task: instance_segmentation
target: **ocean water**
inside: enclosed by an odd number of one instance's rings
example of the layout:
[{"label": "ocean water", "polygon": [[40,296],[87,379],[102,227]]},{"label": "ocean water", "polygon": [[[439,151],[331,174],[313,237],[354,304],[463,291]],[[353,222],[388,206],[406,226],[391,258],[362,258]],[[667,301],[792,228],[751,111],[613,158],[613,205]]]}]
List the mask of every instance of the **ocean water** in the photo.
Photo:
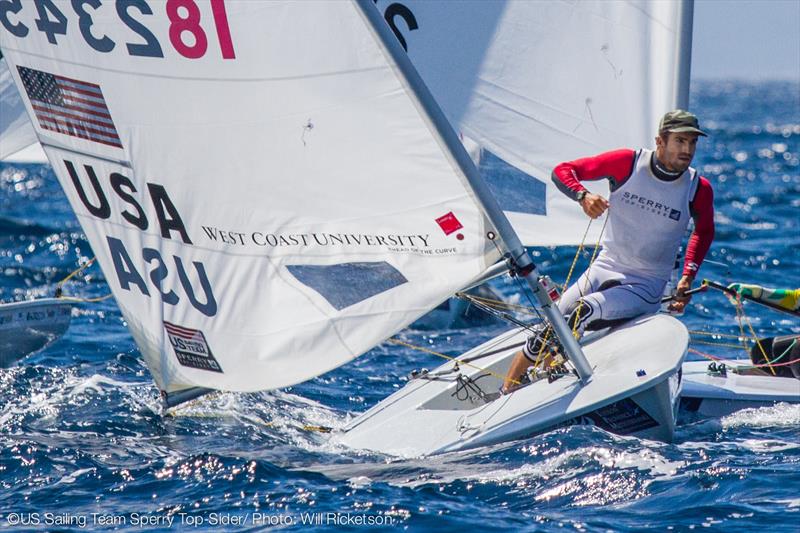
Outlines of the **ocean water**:
[{"label": "ocean water", "polygon": [[[685,419],[672,445],[616,436],[593,427],[571,427],[499,446],[426,459],[401,459],[344,449],[308,426],[339,427],[402,385],[411,369],[439,365],[435,356],[394,345],[381,345],[348,365],[297,387],[261,394],[220,394],[180,410],[176,416],[161,417],[159,395],[112,299],[77,306],[70,329],[61,340],[17,366],[0,370],[0,529],[78,531],[90,529],[245,531],[269,527],[291,530],[424,530],[591,531],[693,530],[797,532],[800,522],[800,406],[779,405],[709,420]],[[800,85],[786,82],[723,82],[696,82],[691,102],[711,136],[701,140],[695,164],[715,185],[717,236],[702,275],[722,282],[747,281],[773,286],[800,287]],[[0,301],[52,295],[56,283],[93,254],[52,172],[46,166],[0,164]],[[704,332],[739,333],[733,306],[717,292],[696,296],[682,320],[694,332],[691,358],[745,356],[736,346],[709,345]],[[454,355],[499,333],[501,325],[464,329],[403,331],[402,340]],[[749,304],[744,310],[760,335],[800,332],[800,321]],[[575,248],[535,249],[537,263],[557,281],[564,279]],[[102,274],[95,266],[67,286],[66,292],[88,299],[110,292]],[[520,298],[513,283],[499,279],[493,287],[509,298]]]}]

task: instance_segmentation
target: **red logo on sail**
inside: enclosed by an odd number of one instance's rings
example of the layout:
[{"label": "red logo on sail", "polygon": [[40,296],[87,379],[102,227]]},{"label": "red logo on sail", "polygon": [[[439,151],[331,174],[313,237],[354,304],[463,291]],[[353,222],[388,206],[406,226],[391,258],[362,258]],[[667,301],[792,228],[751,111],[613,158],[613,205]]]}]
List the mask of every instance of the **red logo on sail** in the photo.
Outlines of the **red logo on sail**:
[{"label": "red logo on sail", "polygon": [[452,211],[434,220],[440,227],[447,236],[463,228],[463,226],[460,222],[456,217]]}]

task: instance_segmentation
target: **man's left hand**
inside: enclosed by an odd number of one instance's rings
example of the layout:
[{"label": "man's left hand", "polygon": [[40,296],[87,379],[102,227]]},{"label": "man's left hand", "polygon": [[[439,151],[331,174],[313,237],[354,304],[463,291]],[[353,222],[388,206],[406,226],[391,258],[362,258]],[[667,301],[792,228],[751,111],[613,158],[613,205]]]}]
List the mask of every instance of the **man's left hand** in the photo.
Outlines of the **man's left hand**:
[{"label": "man's left hand", "polygon": [[691,287],[695,277],[687,276],[683,276],[678,283],[673,300],[668,309],[673,312],[678,313],[682,313],[692,296],[685,294]]}]

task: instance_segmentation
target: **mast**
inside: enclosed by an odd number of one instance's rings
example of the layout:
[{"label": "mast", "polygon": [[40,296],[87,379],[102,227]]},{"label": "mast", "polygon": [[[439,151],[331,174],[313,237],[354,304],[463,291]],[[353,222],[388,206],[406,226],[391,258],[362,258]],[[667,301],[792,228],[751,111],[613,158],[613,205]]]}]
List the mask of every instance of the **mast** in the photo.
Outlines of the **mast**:
[{"label": "mast", "polygon": [[575,367],[582,382],[586,383],[591,377],[592,370],[571,330],[563,317],[539,282],[539,272],[490,190],[479,174],[475,166],[446,117],[406,54],[371,0],[354,0],[373,33],[397,67],[415,102],[424,112],[434,133],[448,150],[455,163],[466,178],[478,202],[496,229],[519,274],[525,278],[563,346],[570,361]]},{"label": "mast", "polygon": [[676,42],[677,52],[674,93],[675,97],[675,108],[687,110],[689,105],[689,98],[693,29],[693,20],[694,0],[682,0],[679,5],[679,13],[678,20],[679,26],[678,37]]}]

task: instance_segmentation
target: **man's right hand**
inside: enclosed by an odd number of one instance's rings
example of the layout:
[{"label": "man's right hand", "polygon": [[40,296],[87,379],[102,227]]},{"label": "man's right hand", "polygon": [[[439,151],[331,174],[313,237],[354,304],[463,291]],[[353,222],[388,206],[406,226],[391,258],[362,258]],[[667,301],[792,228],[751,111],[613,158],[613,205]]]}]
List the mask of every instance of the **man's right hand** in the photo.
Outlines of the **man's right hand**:
[{"label": "man's right hand", "polygon": [[602,196],[588,192],[580,202],[580,204],[584,211],[590,218],[594,219],[599,217],[607,210],[609,205],[607,200]]},{"label": "man's right hand", "polygon": [[731,283],[727,288],[734,291],[741,296],[746,296],[751,297],[756,299],[760,299],[762,295],[764,288],[758,285],[751,284],[735,283]]}]

